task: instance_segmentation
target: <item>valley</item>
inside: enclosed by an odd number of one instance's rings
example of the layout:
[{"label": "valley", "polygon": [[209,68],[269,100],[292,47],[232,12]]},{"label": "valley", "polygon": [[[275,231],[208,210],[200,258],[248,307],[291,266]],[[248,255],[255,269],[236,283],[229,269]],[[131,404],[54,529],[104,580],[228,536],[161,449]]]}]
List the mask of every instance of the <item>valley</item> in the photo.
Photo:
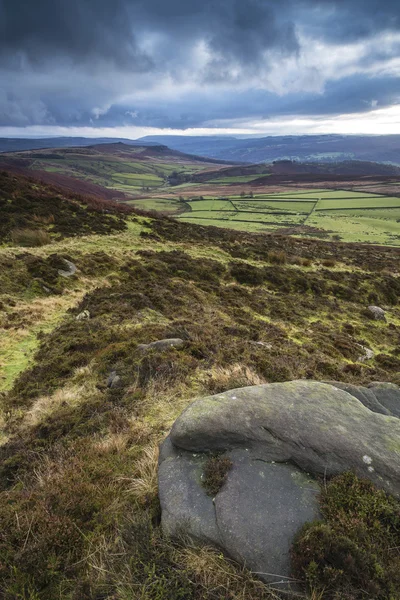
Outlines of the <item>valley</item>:
[{"label": "valley", "polygon": [[112,143],[83,148],[70,148],[4,153],[0,155],[0,167],[10,168],[22,174],[29,174],[51,184],[61,185],[72,192],[88,194],[115,200],[144,211],[156,211],[186,222],[250,232],[279,232],[289,235],[350,242],[400,246],[400,168],[390,165],[356,161],[348,161],[329,164],[280,161],[268,164],[247,165],[243,164],[228,165],[222,162],[189,155],[161,146],[133,146],[120,143]]}]

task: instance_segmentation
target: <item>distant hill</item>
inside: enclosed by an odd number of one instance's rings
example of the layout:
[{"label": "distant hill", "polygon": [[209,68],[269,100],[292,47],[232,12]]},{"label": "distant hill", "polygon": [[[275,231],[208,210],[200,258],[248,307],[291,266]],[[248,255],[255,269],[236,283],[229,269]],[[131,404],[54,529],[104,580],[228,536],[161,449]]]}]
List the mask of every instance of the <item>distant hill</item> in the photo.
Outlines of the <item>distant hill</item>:
[{"label": "distant hill", "polygon": [[0,168],[37,178],[44,182],[61,186],[71,192],[87,194],[108,199],[122,199],[127,195],[136,194],[172,184],[177,184],[187,180],[193,173],[206,170],[213,173],[230,164],[223,161],[194,156],[157,144],[150,145],[128,144],[120,142],[100,143],[86,147],[33,149],[33,151],[25,151],[5,153],[0,154]]},{"label": "distant hill", "polygon": [[156,136],[146,136],[136,140],[117,138],[99,138],[65,137],[34,139],[24,139],[0,138],[0,152],[18,152],[30,150],[95,146],[107,144],[123,143],[130,146],[167,146],[172,149],[186,154],[200,156],[232,163],[251,163],[272,162],[278,160],[294,160],[304,162],[331,162],[355,160],[400,164],[400,135],[352,136],[335,135],[305,136],[273,136],[258,138],[240,138],[232,136],[195,136],[160,135]]},{"label": "distant hill", "polygon": [[15,138],[0,138],[0,152],[16,152],[30,150],[56,148],[83,147],[101,144],[107,144],[120,142],[131,145],[157,145],[157,143],[150,142],[137,142],[132,140],[120,138],[96,138],[74,137],[55,137],[51,138],[32,139],[28,138],[21,139]]},{"label": "distant hill", "polygon": [[270,162],[278,160],[294,160],[312,162],[333,162],[347,160],[357,160],[400,164],[400,135],[352,136],[335,135],[305,136],[274,136],[242,139],[233,137],[213,136],[146,136],[137,141],[144,143],[156,143],[165,144],[174,149],[203,156],[231,161],[235,161],[251,163]]},{"label": "distant hill", "polygon": [[[260,182],[270,183],[274,177],[289,176],[308,176],[309,181],[313,181],[315,177],[321,176],[325,179],[347,177],[381,177],[400,176],[400,167],[396,165],[363,161],[342,161],[333,163],[311,162],[313,163],[282,160],[267,164],[261,164],[232,166],[220,169],[216,172],[200,172],[192,176],[192,181],[200,183],[210,180],[216,181],[220,179],[259,175],[259,178],[252,178],[252,184],[256,185]],[[243,182],[240,178],[237,182],[238,186]]]}]

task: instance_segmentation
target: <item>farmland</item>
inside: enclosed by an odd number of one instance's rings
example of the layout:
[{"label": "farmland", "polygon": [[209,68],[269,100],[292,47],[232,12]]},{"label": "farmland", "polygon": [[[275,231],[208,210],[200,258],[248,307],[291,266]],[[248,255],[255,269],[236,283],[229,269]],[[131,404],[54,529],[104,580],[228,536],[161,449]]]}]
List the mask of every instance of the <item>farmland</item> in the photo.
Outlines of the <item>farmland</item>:
[{"label": "farmland", "polygon": [[[204,159],[188,156],[164,147],[150,147],[130,146],[122,144],[103,144],[93,147],[44,150],[32,152],[17,152],[9,154],[2,154],[0,158],[0,166],[16,168],[19,172],[31,171],[34,175],[40,173],[42,178],[46,181],[64,186],[66,179],[83,182],[88,185],[97,186],[107,191],[107,197],[133,197],[168,186],[171,176],[179,177],[181,181],[195,173],[206,171],[211,178],[221,167],[219,163],[208,162]],[[81,190],[91,193],[90,189]]]},{"label": "farmland", "polygon": [[297,236],[396,246],[400,246],[400,169],[386,165],[339,163],[327,167],[289,162],[252,165],[225,165],[173,151],[166,147],[141,147],[122,144],[105,144],[84,148],[53,149],[0,155],[0,168],[3,163],[27,174],[36,174],[41,180],[65,187],[72,191],[120,201],[140,210],[160,212],[184,222],[250,232],[278,232]]},{"label": "farmland", "polygon": [[373,193],[326,189],[310,189],[279,192],[273,194],[253,193],[251,197],[244,197],[236,194],[221,198],[204,197],[188,199],[158,198],[135,200],[131,202],[134,206],[175,214],[177,219],[187,222],[255,232],[279,230],[283,232],[298,235],[357,242],[367,242],[377,244],[400,245],[400,197],[387,196]]}]

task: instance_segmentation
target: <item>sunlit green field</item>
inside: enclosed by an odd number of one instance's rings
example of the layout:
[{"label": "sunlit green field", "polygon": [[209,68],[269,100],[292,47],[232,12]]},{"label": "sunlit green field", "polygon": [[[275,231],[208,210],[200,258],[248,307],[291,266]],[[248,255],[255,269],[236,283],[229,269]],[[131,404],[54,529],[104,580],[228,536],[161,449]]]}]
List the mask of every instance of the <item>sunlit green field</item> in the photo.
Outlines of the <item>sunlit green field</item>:
[{"label": "sunlit green field", "polygon": [[393,245],[400,245],[400,198],[342,190],[324,190],[320,189],[269,195],[264,194],[256,195],[252,198],[231,197],[226,199],[215,199],[193,200],[185,203],[188,209],[175,216],[181,220],[188,222],[253,231],[270,230],[276,228],[298,228],[295,232],[301,235],[340,239],[344,241],[364,242]]}]

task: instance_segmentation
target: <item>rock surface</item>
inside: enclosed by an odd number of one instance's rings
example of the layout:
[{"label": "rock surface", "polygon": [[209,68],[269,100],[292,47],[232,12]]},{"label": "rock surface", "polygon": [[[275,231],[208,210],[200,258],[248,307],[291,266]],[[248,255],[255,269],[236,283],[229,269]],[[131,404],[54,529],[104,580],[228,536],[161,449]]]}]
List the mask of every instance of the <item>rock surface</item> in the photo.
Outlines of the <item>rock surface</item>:
[{"label": "rock surface", "polygon": [[357,362],[365,362],[374,358],[375,354],[373,350],[365,346],[359,345],[360,349],[360,350],[364,353],[357,358]]},{"label": "rock surface", "polygon": [[[290,584],[290,549],[294,536],[304,523],[319,518],[317,476],[328,476],[351,470],[400,498],[400,419],[400,388],[392,384],[375,383],[366,388],[333,382],[295,381],[242,388],[197,400],[185,410],[175,423],[160,452],[159,485],[163,529],[168,535],[175,536],[183,533],[195,539],[216,545],[232,557],[278,587]],[[203,467],[210,453],[221,453],[233,462],[225,483],[213,499],[208,496],[202,484]]]},{"label": "rock surface", "polygon": [[63,258],[62,260],[64,263],[66,268],[61,270],[58,270],[58,274],[63,277],[66,278],[70,277],[76,273],[77,269],[76,265],[70,261],[66,259]]},{"label": "rock surface", "polygon": [[143,352],[150,351],[150,350],[163,351],[172,348],[178,348],[184,346],[184,340],[177,338],[166,339],[160,340],[146,344],[139,344],[138,349]]},{"label": "rock surface", "polygon": [[121,378],[114,369],[110,374],[107,380],[107,387],[112,389],[115,388],[119,387],[122,383]]},{"label": "rock surface", "polygon": [[76,316],[76,320],[85,320],[90,319],[90,313],[88,310],[84,310]]},{"label": "rock surface", "polygon": [[383,309],[377,306],[368,306],[368,310],[372,319],[386,321],[385,312]]}]

